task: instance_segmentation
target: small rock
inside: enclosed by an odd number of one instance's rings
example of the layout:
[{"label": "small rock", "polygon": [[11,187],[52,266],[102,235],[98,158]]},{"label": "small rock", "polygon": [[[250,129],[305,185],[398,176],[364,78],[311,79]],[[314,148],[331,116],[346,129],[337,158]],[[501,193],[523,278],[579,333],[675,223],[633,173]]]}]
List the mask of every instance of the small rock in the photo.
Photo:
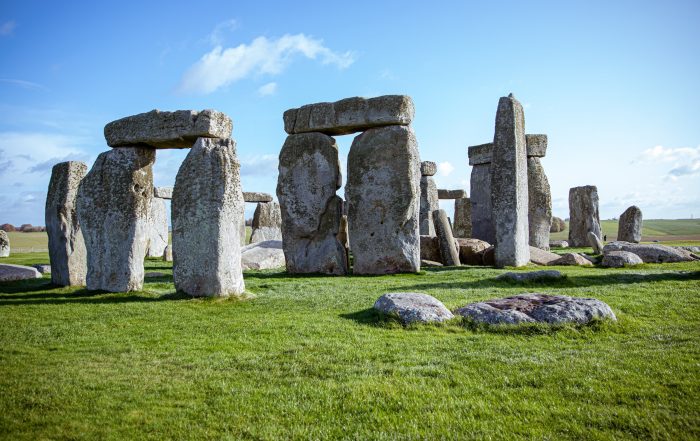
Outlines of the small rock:
[{"label": "small rock", "polygon": [[454,318],[453,314],[440,301],[429,295],[420,293],[403,293],[388,293],[381,296],[374,305],[374,309],[384,314],[397,316],[405,324],[417,322],[441,322]]},{"label": "small rock", "polygon": [[36,269],[42,274],[51,274],[51,265],[49,264],[35,264],[30,266]]},{"label": "small rock", "polygon": [[0,229],[0,257],[9,257],[10,255],[10,244],[9,237],[5,231]]},{"label": "small rock", "polygon": [[456,314],[469,318],[476,322],[492,324],[545,323],[552,324],[575,323],[584,324],[596,319],[609,319],[615,321],[616,316],[607,304],[599,300],[591,298],[574,298],[566,296],[555,296],[539,293],[527,293],[511,297],[489,300],[468,305],[455,311]]},{"label": "small rock", "polygon": [[499,280],[508,280],[516,282],[544,281],[561,279],[565,276],[557,270],[540,270],[542,271],[526,272],[510,272],[502,274],[495,278]]},{"label": "small rock", "polygon": [[582,256],[578,254],[572,253],[568,253],[563,255],[558,259],[548,264],[548,266],[584,266],[593,266],[592,262],[588,260]]},{"label": "small rock", "polygon": [[630,252],[624,251],[608,251],[604,256],[602,262],[602,266],[607,267],[616,268],[620,268],[629,265],[636,265],[644,263],[641,258],[635,254]]},{"label": "small rock", "polygon": [[482,240],[470,238],[455,238],[459,248],[459,259],[461,264],[468,265],[483,265],[483,251],[491,246],[489,243]]},{"label": "small rock", "polygon": [[555,261],[561,257],[560,255],[531,246],[530,247],[530,262],[540,265],[548,265],[552,262]]},{"label": "small rock", "polygon": [[0,282],[4,282],[15,281],[38,278],[42,278],[41,273],[35,268],[27,266],[8,264],[0,264]]},{"label": "small rock", "polygon": [[550,248],[567,248],[569,247],[569,243],[565,240],[558,240],[554,241],[551,241],[550,244]]},{"label": "small rock", "polygon": [[616,241],[605,244],[604,251],[605,255],[611,251],[627,251],[635,254],[640,257],[644,263],[667,263],[693,261],[696,260],[689,251],[658,244],[638,244],[620,241]]}]

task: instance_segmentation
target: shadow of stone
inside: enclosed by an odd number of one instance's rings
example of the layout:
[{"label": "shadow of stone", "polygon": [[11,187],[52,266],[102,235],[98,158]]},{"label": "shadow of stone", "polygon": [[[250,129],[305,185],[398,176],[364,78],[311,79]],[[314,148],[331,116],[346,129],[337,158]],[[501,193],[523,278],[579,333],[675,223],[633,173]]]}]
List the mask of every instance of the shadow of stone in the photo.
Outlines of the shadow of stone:
[{"label": "shadow of stone", "polygon": [[82,289],[68,294],[55,293],[33,294],[22,296],[0,297],[0,306],[27,305],[52,305],[75,304],[108,304],[131,303],[142,303],[168,301],[175,301],[192,299],[192,297],[186,294],[174,291],[157,297],[146,296],[135,293],[112,293],[104,291],[91,291],[86,289]]},{"label": "shadow of stone", "polygon": [[380,325],[382,321],[382,317],[379,312],[372,308],[368,308],[366,309],[350,313],[338,314],[341,318],[354,321],[359,324],[364,325],[371,325],[376,326]]},{"label": "shadow of stone", "polygon": [[0,284],[0,294],[7,294],[39,291],[57,288],[62,288],[59,286],[53,285],[49,278],[30,279],[8,282],[4,282]]}]

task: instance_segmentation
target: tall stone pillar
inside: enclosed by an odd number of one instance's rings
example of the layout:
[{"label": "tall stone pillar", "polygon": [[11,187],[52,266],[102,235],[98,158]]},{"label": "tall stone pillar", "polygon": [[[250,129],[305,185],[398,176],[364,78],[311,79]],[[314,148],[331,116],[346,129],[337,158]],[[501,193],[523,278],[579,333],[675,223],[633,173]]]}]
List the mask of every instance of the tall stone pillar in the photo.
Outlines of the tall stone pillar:
[{"label": "tall stone pillar", "polygon": [[636,206],[630,206],[621,214],[619,218],[617,240],[635,243],[639,243],[641,240],[642,226],[642,212],[640,208]]},{"label": "tall stone pillar", "polygon": [[154,197],[151,204],[151,208],[149,216],[148,246],[147,257],[162,257],[166,246],[168,245],[169,235],[167,210],[164,198]]},{"label": "tall stone pillar", "polygon": [[495,243],[495,233],[492,216],[491,199],[491,173],[490,169],[492,157],[493,143],[481,144],[483,145],[471,146],[468,149],[469,163],[472,167],[470,182],[471,225],[472,225],[471,237],[485,241],[491,244]]},{"label": "tall stone pillar", "polygon": [[471,209],[471,202],[469,197],[455,199],[454,208],[455,211],[454,216],[454,222],[453,231],[454,237],[461,238],[471,238],[472,232]]},{"label": "tall stone pillar", "polygon": [[569,210],[570,214],[568,243],[571,247],[589,247],[588,236],[589,231],[593,233],[599,238],[602,238],[599,215],[599,200],[596,186],[588,186],[574,187],[569,190]]},{"label": "tall stone pillar", "polygon": [[420,189],[420,235],[424,235],[435,236],[436,233],[433,218],[433,212],[439,208],[437,189],[433,176],[436,174],[437,168],[435,163],[430,161],[422,161],[420,168],[421,172]]},{"label": "tall stone pillar", "polygon": [[251,244],[269,240],[282,240],[281,223],[281,212],[279,204],[273,201],[268,202],[258,202],[257,204],[252,223],[252,230],[250,242]]},{"label": "tall stone pillar", "polygon": [[528,214],[529,230],[529,245],[544,250],[549,250],[549,241],[552,218],[552,203],[550,186],[540,159],[545,156],[547,147],[547,135],[531,135],[526,135],[527,155],[528,192],[529,206]]}]

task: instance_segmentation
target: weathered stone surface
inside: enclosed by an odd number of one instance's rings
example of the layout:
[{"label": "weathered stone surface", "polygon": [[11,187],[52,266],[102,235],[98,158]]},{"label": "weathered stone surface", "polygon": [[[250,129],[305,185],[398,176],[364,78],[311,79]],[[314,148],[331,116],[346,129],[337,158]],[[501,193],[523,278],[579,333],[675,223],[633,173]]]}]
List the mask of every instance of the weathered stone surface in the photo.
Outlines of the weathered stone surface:
[{"label": "weathered stone surface", "polygon": [[562,273],[556,270],[539,270],[541,271],[521,272],[510,272],[502,274],[496,277],[497,280],[504,280],[516,282],[531,282],[548,281],[557,280],[565,277]]},{"label": "weathered stone surface", "polygon": [[440,301],[429,295],[420,293],[388,293],[381,296],[374,304],[374,309],[384,314],[398,317],[404,324],[434,322],[442,322],[452,319],[454,316]]},{"label": "weathered stone surface", "polygon": [[165,199],[154,197],[151,203],[151,208],[149,216],[149,226],[147,235],[149,244],[148,245],[147,257],[161,257],[168,243],[169,238],[168,219],[166,204]]},{"label": "weathered stone surface", "polygon": [[540,293],[527,293],[511,297],[470,304],[455,311],[457,315],[467,317],[479,323],[497,324],[540,323],[556,324],[573,323],[584,324],[594,320],[608,319],[615,321],[617,317],[607,304],[599,300],[591,298],[574,298],[566,296],[556,296]]},{"label": "weathered stone surface", "polygon": [[28,266],[9,264],[0,264],[0,282],[7,282],[38,278],[42,278],[41,273],[35,268]]},{"label": "weathered stone surface", "polygon": [[569,246],[568,242],[564,240],[558,240],[554,241],[551,241],[550,244],[550,248],[568,248]]},{"label": "weathered stone surface", "polygon": [[273,197],[270,194],[261,192],[243,192],[244,201],[248,203],[254,203],[269,202],[273,201]]},{"label": "weathered stone surface", "polygon": [[442,258],[440,252],[440,242],[437,236],[424,235],[420,235],[420,256],[422,260],[441,262]]},{"label": "weathered stone surface", "polygon": [[528,182],[524,113],[521,105],[512,95],[500,98],[496,117],[493,156],[491,167],[491,199],[492,217],[496,234],[495,247],[495,262],[497,267],[526,265],[529,261],[528,228]]},{"label": "weathered stone surface", "polygon": [[438,189],[438,199],[444,200],[447,199],[457,199],[464,198],[468,197],[467,192],[461,189],[450,190],[446,189]]},{"label": "weathered stone surface", "polygon": [[567,253],[562,255],[559,259],[553,261],[548,264],[550,266],[593,266],[592,262],[582,256],[578,254],[572,253]]},{"label": "weathered stone surface", "polygon": [[[549,250],[549,241],[552,216],[552,200],[550,186],[543,167],[542,167],[539,157],[528,157],[527,162],[528,188],[528,213],[529,235],[529,244],[533,247],[545,250]],[[546,145],[546,135],[541,135],[545,137],[545,147]]]},{"label": "weathered stone surface", "polygon": [[659,244],[638,244],[620,241],[615,241],[605,245],[603,249],[604,255],[612,251],[626,251],[638,255],[644,263],[667,263],[691,261],[696,260],[689,251]]},{"label": "weathered stone surface", "polygon": [[593,186],[572,187],[569,192],[569,206],[570,216],[568,241],[571,247],[584,247],[589,245],[587,236],[588,232],[593,232],[597,237],[602,237],[599,217],[598,198],[597,188]]},{"label": "weathered stone surface", "polygon": [[601,254],[603,251],[603,244],[601,240],[596,234],[592,232],[588,232],[587,236],[588,244],[593,248],[593,252],[596,254]]},{"label": "weathered stone surface", "polygon": [[[483,144],[474,146],[469,146],[468,151],[469,165],[472,166],[487,164],[490,164],[492,161],[493,147],[493,143],[487,143]],[[474,190],[472,188],[472,193]]]},{"label": "weathered stone surface", "polygon": [[42,274],[51,274],[51,265],[47,264],[33,264],[32,267],[36,269]]},{"label": "weathered stone surface", "polygon": [[462,238],[470,238],[472,234],[471,213],[471,202],[469,198],[459,198],[455,199],[454,208],[455,212],[454,216],[453,233],[455,237]]},{"label": "weathered stone surface", "polygon": [[9,237],[5,231],[6,230],[0,230],[0,257],[9,257],[10,255],[11,249]]},{"label": "weathered stone surface", "polygon": [[642,212],[640,208],[636,206],[631,206],[624,211],[619,218],[617,240],[626,242],[637,243],[641,241],[642,223]]},{"label": "weathered stone surface", "polygon": [[531,246],[530,249],[530,262],[540,265],[548,265],[560,258],[561,256],[557,254]]},{"label": "weathered stone surface", "polygon": [[279,204],[273,201],[271,202],[261,202],[257,204],[252,223],[252,231],[250,241],[251,244],[272,240],[282,241],[281,220],[281,212]]},{"label": "weathered stone surface", "polygon": [[77,198],[77,212],[87,252],[87,272],[86,281],[88,290],[102,290],[114,292],[124,292],[141,289],[143,285],[144,271],[143,263],[148,243],[147,237],[149,213],[153,194],[153,184],[152,165],[155,160],[155,151],[147,148],[126,147],[113,150],[100,154],[89,172],[81,182]]},{"label": "weathered stone surface", "polygon": [[345,187],[346,199],[349,205],[348,216],[350,239],[354,259],[353,274],[385,274],[403,272],[415,272],[420,270],[419,214],[420,196],[420,178],[418,145],[412,128],[403,126],[390,126],[368,130],[354,138],[348,157],[348,180]]},{"label": "weathered stone surface", "polygon": [[349,259],[348,254],[350,250],[349,234],[348,229],[348,224],[347,215],[343,215],[340,222],[339,229],[337,236],[337,240],[341,243],[345,251],[346,259]]},{"label": "weathered stone surface", "polygon": [[546,156],[547,147],[548,145],[548,138],[546,134],[526,134],[526,139],[527,149],[526,153],[528,158],[535,158],[542,157]]},{"label": "weathered stone surface", "polygon": [[239,228],[243,222],[244,204],[240,180],[240,165],[236,154],[235,143],[232,139],[199,138],[181,165],[176,177],[172,203],[172,218],[173,278],[176,289],[192,296],[209,296],[224,297],[243,294],[245,289],[241,266],[241,246]]},{"label": "weathered stone surface", "polygon": [[199,137],[214,138],[230,138],[233,126],[231,119],[224,113],[208,109],[203,111],[181,110],[171,112],[155,110],[148,112],[126,117],[109,123],[105,126],[104,133],[108,145],[112,147],[135,146],[162,149],[169,149],[190,148]]},{"label": "weathered stone surface", "polygon": [[173,187],[154,187],[154,197],[164,199],[168,199],[168,200],[172,199]]},{"label": "weathered stone surface", "polygon": [[402,95],[387,95],[368,99],[357,97],[349,98],[334,102],[326,102],[306,105],[301,107],[285,111],[283,115],[285,130],[288,134],[296,134],[308,132],[319,132],[329,135],[343,135],[363,131],[376,127],[392,125],[410,125],[415,111],[413,102],[410,97]]},{"label": "weathered stone surface", "polygon": [[171,246],[170,244],[165,247],[162,258],[163,258],[163,261],[168,262],[172,262],[173,258],[172,245]]},{"label": "weathered stone surface", "polygon": [[285,266],[285,259],[281,240],[271,240],[254,243],[246,246],[241,249],[241,264],[243,270],[257,270],[281,268]]},{"label": "weathered stone surface", "polygon": [[435,224],[436,232],[438,239],[441,259],[440,260],[445,266],[456,266],[460,265],[459,252],[455,245],[455,241],[450,223],[444,210],[439,209],[433,212],[433,216]]},{"label": "weathered stone surface", "polygon": [[483,265],[483,251],[490,247],[490,244],[482,240],[469,238],[455,238],[459,248],[459,260],[462,265]]},{"label": "weathered stone surface", "polygon": [[431,161],[423,161],[422,160],[420,168],[422,177],[423,176],[434,176],[437,172],[437,166],[435,162]]},{"label": "weathered stone surface", "polygon": [[168,276],[168,274],[161,272],[147,272],[144,277],[147,278],[157,278],[164,277]]},{"label": "weathered stone surface", "polygon": [[602,262],[602,266],[607,267],[620,268],[629,265],[636,265],[644,263],[641,258],[635,254],[630,252],[624,251],[608,251],[604,256]]},{"label": "weathered stone surface", "polygon": [[566,222],[562,219],[558,217],[554,216],[553,216],[551,220],[551,222],[550,233],[554,233],[564,231],[566,228]]},{"label": "weathered stone surface", "polygon": [[495,266],[495,246],[492,245],[480,252],[481,256],[483,265],[488,266]]},{"label": "weathered stone surface", "polygon": [[341,182],[337,145],[332,137],[319,133],[308,133],[288,136],[280,152],[277,194],[281,210],[283,245],[287,271],[291,273],[317,273],[343,275],[347,273],[348,267],[345,248],[337,239],[342,211],[342,199],[335,194]]},{"label": "weathered stone surface", "polygon": [[491,243],[495,242],[495,231],[492,219],[491,188],[490,163],[473,166],[470,179],[471,197],[471,207],[472,237]]},{"label": "weathered stone surface", "polygon": [[56,164],[52,169],[45,207],[45,221],[47,229],[49,254],[50,260],[53,267],[52,278],[52,283],[61,286],[80,286],[86,284],[87,262],[87,253],[76,209],[76,200],[79,186],[87,171],[87,166],[84,162],[70,161]]},{"label": "weathered stone surface", "polygon": [[440,267],[444,266],[443,264],[437,261],[436,261],[421,259],[421,267]]},{"label": "weathered stone surface", "polygon": [[420,220],[420,228],[419,230],[421,235],[435,235],[435,230],[433,216],[433,211],[439,209],[439,204],[437,190],[434,180],[431,176],[422,176],[420,180],[420,210],[419,214]]}]

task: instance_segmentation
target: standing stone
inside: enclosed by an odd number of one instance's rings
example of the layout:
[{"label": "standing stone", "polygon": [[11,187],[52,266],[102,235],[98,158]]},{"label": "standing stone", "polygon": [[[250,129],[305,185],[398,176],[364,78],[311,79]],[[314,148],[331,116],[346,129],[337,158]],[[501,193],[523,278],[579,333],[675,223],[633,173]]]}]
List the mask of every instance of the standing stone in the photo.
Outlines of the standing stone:
[{"label": "standing stone", "polygon": [[346,255],[346,259],[349,259],[349,254],[350,247],[348,229],[348,222],[347,215],[343,215],[341,218],[339,229],[337,236],[338,241],[342,244],[345,250]]},{"label": "standing stone", "polygon": [[0,257],[9,257],[10,255],[10,242],[9,237],[5,231],[4,230],[0,230]]},{"label": "standing stone", "polygon": [[232,139],[199,138],[179,168],[176,178],[172,202],[173,279],[176,289],[192,296],[207,296],[224,297],[243,294],[244,283],[241,265],[239,226],[243,221],[244,203],[240,180],[240,165],[236,156],[235,143]]},{"label": "standing stone", "polygon": [[173,256],[172,245],[169,244],[165,247],[162,258],[164,262],[172,262],[173,260]]},{"label": "standing stone", "polygon": [[280,152],[277,194],[281,211],[283,246],[288,273],[316,273],[342,275],[347,274],[348,266],[344,247],[337,239],[342,211],[342,199],[335,194],[342,182],[336,142],[332,137],[314,132],[288,136]]},{"label": "standing stone", "polygon": [[428,161],[422,161],[421,166],[420,193],[420,211],[419,216],[420,226],[419,230],[421,235],[426,235],[435,236],[435,231],[433,216],[433,212],[439,208],[438,194],[436,185],[433,176],[436,172],[436,166],[434,162]]},{"label": "standing stone", "polygon": [[354,261],[353,274],[383,274],[420,271],[419,211],[420,201],[420,164],[417,141],[411,128],[404,126],[388,126],[369,130],[354,138],[348,157],[348,179],[345,189],[347,201],[349,205],[348,217],[350,238]]},{"label": "standing stone", "polygon": [[433,213],[437,235],[439,242],[441,261],[445,266],[456,266],[460,265],[459,252],[455,242],[451,227],[446,212],[440,209]]},{"label": "standing stone", "polygon": [[534,247],[545,250],[549,250],[549,241],[552,218],[552,202],[550,186],[543,167],[542,166],[539,157],[527,157],[527,164],[528,188],[528,201],[529,244]]},{"label": "standing stone", "polygon": [[642,212],[640,208],[636,206],[631,206],[623,212],[619,219],[617,239],[618,241],[622,241],[634,243],[638,243],[641,241],[642,221]]},{"label": "standing stone", "polygon": [[491,196],[491,175],[490,168],[492,156],[493,144],[490,143],[481,145],[468,147],[469,163],[472,167],[470,181],[471,201],[471,211],[472,237],[491,243],[495,243],[495,232],[492,219]]},{"label": "standing stone", "polygon": [[53,284],[61,286],[82,286],[86,284],[87,262],[87,253],[76,210],[76,198],[80,184],[87,172],[87,166],[84,162],[70,161],[56,164],[53,168],[47,194],[45,209],[45,222],[48,238],[49,255],[52,269],[51,274]]},{"label": "standing stone", "polygon": [[155,150],[146,148],[132,147],[122,147],[100,154],[89,172],[80,184],[77,199],[77,212],[87,251],[87,272],[86,281],[88,290],[102,290],[114,292],[124,292],[142,289],[144,276],[144,259],[148,244],[147,235],[149,224],[148,220],[153,192],[153,181],[152,166],[155,160]]},{"label": "standing stone", "polygon": [[587,235],[587,239],[590,246],[593,248],[594,254],[602,254],[603,252],[603,245],[601,240],[595,233],[591,232],[590,231]]},{"label": "standing stone", "polygon": [[471,212],[471,203],[470,199],[465,197],[466,198],[461,198],[455,199],[454,210],[455,210],[453,232],[454,236],[460,238],[470,238],[472,233]]},{"label": "standing stone", "polygon": [[601,230],[599,217],[598,198],[597,187],[589,186],[574,187],[569,190],[569,209],[570,213],[568,241],[570,246],[575,247],[585,247],[589,245],[588,240],[588,232],[593,232],[596,236],[601,237]]},{"label": "standing stone", "polygon": [[282,241],[281,222],[281,212],[279,204],[274,202],[260,202],[257,204],[252,223],[252,232],[250,242],[251,244],[271,240]]},{"label": "standing stone", "polygon": [[491,169],[491,194],[492,216],[496,233],[495,254],[495,263],[497,267],[526,265],[530,261],[528,233],[528,186],[526,144],[524,125],[524,115],[522,106],[512,95],[500,98],[496,118],[493,154]]},{"label": "standing stone", "polygon": [[168,243],[168,235],[169,237],[167,210],[164,198],[154,197],[151,204],[151,208],[149,217],[148,246],[147,257],[162,257],[164,250]]}]

